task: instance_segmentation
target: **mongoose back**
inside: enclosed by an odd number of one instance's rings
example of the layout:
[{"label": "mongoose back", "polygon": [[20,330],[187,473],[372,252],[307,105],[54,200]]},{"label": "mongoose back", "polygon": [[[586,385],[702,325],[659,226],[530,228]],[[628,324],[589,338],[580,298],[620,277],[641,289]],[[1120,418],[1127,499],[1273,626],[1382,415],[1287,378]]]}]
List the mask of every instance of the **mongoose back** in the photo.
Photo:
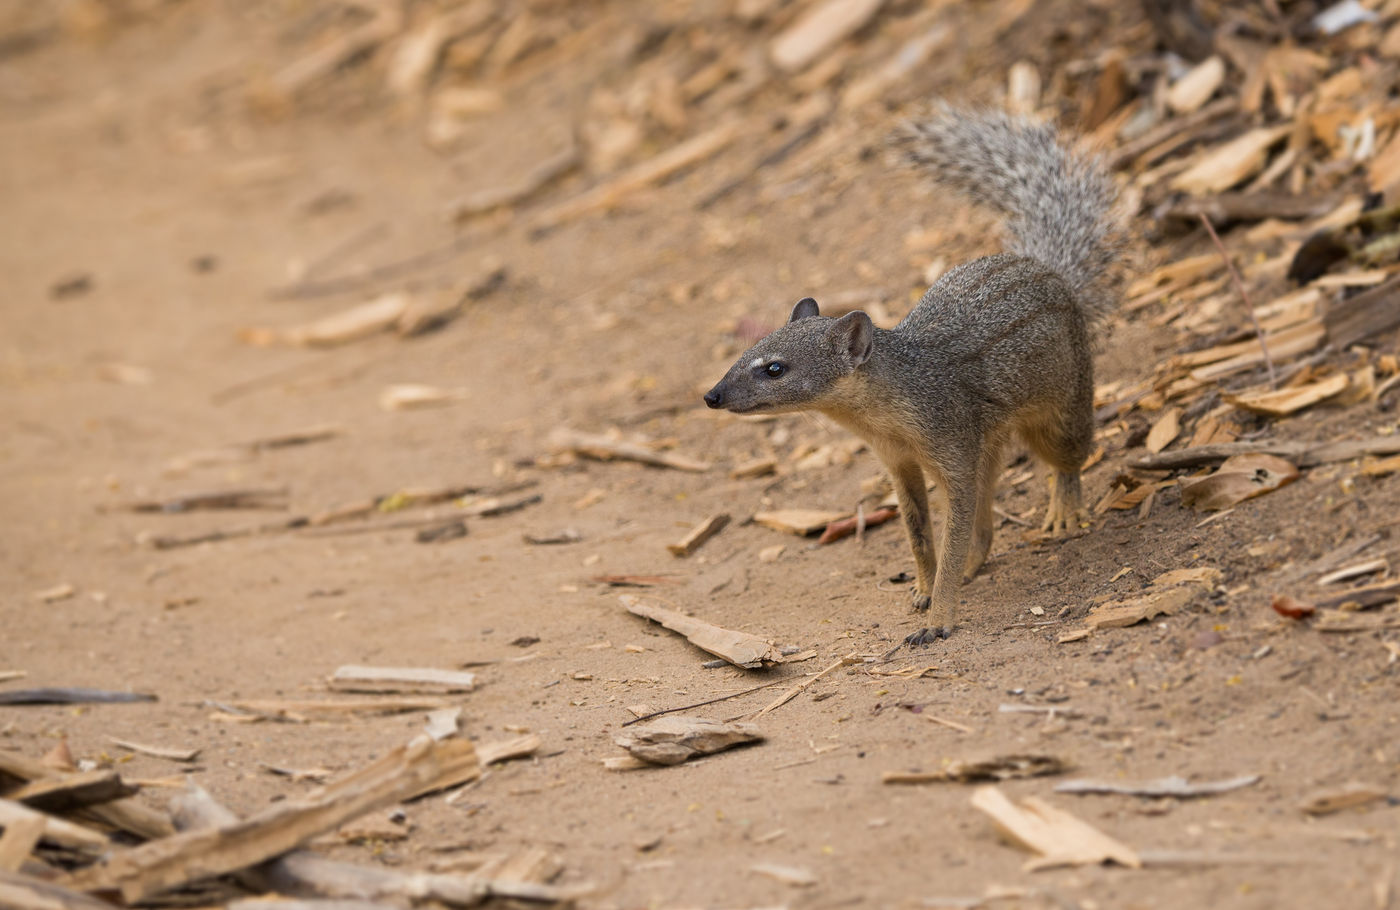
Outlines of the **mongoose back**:
[{"label": "mongoose back", "polygon": [[[973,577],[987,557],[992,542],[994,497],[1004,443],[1016,432],[1052,470],[1045,530],[1062,533],[1082,519],[1080,471],[1093,442],[1091,330],[1113,307],[1100,281],[1115,258],[1109,215],[1116,189],[1096,162],[1060,147],[1051,128],[1000,113],[961,111],[944,107],[928,120],[906,124],[895,139],[904,156],[940,185],[988,206],[1006,217],[1009,251],[956,266],[931,286],[910,314],[892,330],[877,328],[862,310],[825,318],[810,296],[795,304],[788,322],[746,351],[704,398],[708,406],[741,413],[819,410],[867,441],[892,477],[916,565],[913,609],[930,612],[929,625],[906,640],[918,646],[952,633],[958,584]],[[930,527],[926,475],[935,480],[946,509],[936,555]]]}]

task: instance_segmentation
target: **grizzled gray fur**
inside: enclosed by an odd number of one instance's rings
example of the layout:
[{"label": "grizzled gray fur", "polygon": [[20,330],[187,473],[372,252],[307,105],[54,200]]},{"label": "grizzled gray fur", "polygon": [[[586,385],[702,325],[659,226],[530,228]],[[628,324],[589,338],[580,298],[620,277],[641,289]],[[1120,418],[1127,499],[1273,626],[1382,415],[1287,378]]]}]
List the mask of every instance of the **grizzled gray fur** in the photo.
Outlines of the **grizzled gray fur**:
[{"label": "grizzled gray fur", "polygon": [[[918,646],[951,633],[959,583],[974,576],[988,556],[992,539],[995,489],[1005,441],[1015,432],[1052,468],[1051,495],[1044,528],[1064,533],[1083,518],[1079,472],[1093,440],[1091,330],[1113,307],[1102,280],[1115,257],[1108,214],[1116,191],[1097,163],[1060,147],[1051,128],[1002,114],[941,109],[930,119],[906,125],[895,140],[908,161],[921,167],[937,183],[1005,214],[1011,252],[982,258],[952,269],[930,287],[914,310],[892,330],[879,329],[859,310],[837,318],[823,317],[815,300],[806,297],[794,307],[789,322],[746,351],[704,399],[709,406],[741,413],[817,410],[868,441],[891,475],[916,563],[915,610],[931,610],[930,626],[907,639]],[[926,479],[935,480],[945,508],[945,524],[935,554]]]}]

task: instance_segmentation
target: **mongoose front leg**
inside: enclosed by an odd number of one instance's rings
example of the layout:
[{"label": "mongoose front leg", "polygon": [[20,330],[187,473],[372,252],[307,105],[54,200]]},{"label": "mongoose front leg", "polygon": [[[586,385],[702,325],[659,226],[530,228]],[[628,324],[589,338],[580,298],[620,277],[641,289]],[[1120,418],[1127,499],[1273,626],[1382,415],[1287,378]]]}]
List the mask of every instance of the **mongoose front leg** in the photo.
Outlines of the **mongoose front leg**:
[{"label": "mongoose front leg", "polygon": [[1087,518],[1087,513],[1082,504],[1082,496],[1079,472],[1058,470],[1050,477],[1050,501],[1041,531],[1056,534],[1064,534],[1076,528],[1080,522]]},{"label": "mongoose front leg", "polygon": [[936,571],[936,563],[930,526],[928,495],[923,470],[916,461],[904,461],[888,467],[893,481],[900,512],[904,519],[909,542],[915,560],[916,578],[912,597],[914,610],[921,613],[929,608]]},{"label": "mongoose front leg", "polygon": [[947,511],[937,556],[938,571],[933,586],[930,611],[930,626],[905,638],[911,646],[921,646],[939,638],[948,638],[952,631],[959,588],[963,581],[961,568],[966,564],[971,548],[976,505],[977,489],[968,472],[960,473],[945,471],[944,478],[963,477],[963,481],[949,481],[947,485]]}]

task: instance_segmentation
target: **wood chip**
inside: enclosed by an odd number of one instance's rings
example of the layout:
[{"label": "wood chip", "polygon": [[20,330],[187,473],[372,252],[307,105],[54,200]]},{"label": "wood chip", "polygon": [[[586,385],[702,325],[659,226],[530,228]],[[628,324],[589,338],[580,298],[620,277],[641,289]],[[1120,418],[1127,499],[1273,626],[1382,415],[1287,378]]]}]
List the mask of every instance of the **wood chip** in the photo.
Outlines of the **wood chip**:
[{"label": "wood chip", "polygon": [[1319,381],[1282,389],[1223,394],[1224,400],[1252,412],[1277,417],[1287,416],[1338,395],[1347,389],[1350,384],[1349,377],[1343,373],[1338,373]]},{"label": "wood chip", "polygon": [[532,220],[532,228],[537,231],[547,230],[578,217],[615,207],[623,198],[648,185],[658,182],[719,152],[743,132],[743,122],[735,120],[720,125],[667,150],[620,175],[571,199],[547,209]]},{"label": "wood chip", "polygon": [[157,500],[140,500],[122,503],[110,508],[140,513],[176,514],[202,510],[260,509],[280,510],[287,507],[288,490],[284,487],[219,490],[195,493]]},{"label": "wood chip", "polygon": [[630,728],[615,738],[616,744],[626,749],[635,757],[653,764],[675,765],[695,757],[710,754],[743,744],[761,741],[763,737],[756,726],[750,723],[726,723],[699,717],[673,714],[658,718]]},{"label": "wood chip", "polygon": [[62,583],[34,593],[33,598],[42,603],[53,603],[68,599],[74,596],[77,590],[75,586],[70,583]]},{"label": "wood chip", "polygon": [[327,681],[331,689],[338,691],[369,693],[440,694],[471,692],[475,685],[475,674],[467,671],[444,670],[431,668],[400,668],[347,665],[339,667]]},{"label": "wood chip", "polygon": [[1400,615],[1392,614],[1369,615],[1359,614],[1351,610],[1331,609],[1317,611],[1313,627],[1317,632],[1338,634],[1353,633],[1366,633],[1396,628],[1400,628]]},{"label": "wood chip", "polygon": [[[1208,354],[1214,361],[1190,371],[1190,378],[1200,382],[1214,381],[1262,365],[1264,361],[1262,350],[1257,339],[1251,339],[1234,345],[1214,349]],[[1266,332],[1265,341],[1275,365],[1283,361],[1310,352],[1322,344],[1328,337],[1327,329],[1320,320],[1313,319],[1276,332]],[[1230,353],[1220,359],[1214,359],[1215,355],[1225,353],[1226,348],[1239,353]]]},{"label": "wood chip", "polygon": [[1152,426],[1146,438],[1145,445],[1148,451],[1155,454],[1163,450],[1179,435],[1181,428],[1180,419],[1183,411],[1175,406],[1166,410]]},{"label": "wood chip", "polygon": [[808,536],[823,531],[831,524],[851,516],[849,512],[839,512],[827,510],[801,509],[786,509],[756,513],[752,519],[757,523],[773,529],[803,536]]},{"label": "wood chip", "polygon": [[338,899],[320,899],[272,898],[261,896],[233,901],[226,906],[226,910],[396,910],[398,904],[387,902]]},{"label": "wood chip", "polygon": [[68,889],[52,882],[0,868],[0,906],[10,910],[111,910],[111,904]]},{"label": "wood chip", "polygon": [[1158,798],[1166,797],[1189,798],[1215,795],[1253,785],[1262,779],[1260,775],[1246,775],[1221,781],[1192,783],[1185,778],[1176,776],[1134,783],[1088,780],[1073,780],[1057,784],[1054,789],[1058,792],[1081,794],[1119,794]]},{"label": "wood chip", "polygon": [[853,81],[841,92],[840,107],[844,110],[854,110],[881,99],[887,98],[896,86],[924,64],[933,54],[943,48],[955,34],[946,23],[940,23],[910,39],[882,65],[869,74]]},{"label": "wood chip", "polygon": [[1187,468],[1224,461],[1237,455],[1260,453],[1282,456],[1302,467],[1348,461],[1365,456],[1400,454],[1400,434],[1357,440],[1346,440],[1322,445],[1285,440],[1215,443],[1160,453],[1131,462],[1130,467],[1150,470]]},{"label": "wood chip", "polygon": [[1245,500],[1273,491],[1298,479],[1301,471],[1292,463],[1276,456],[1264,454],[1247,454],[1228,457],[1216,472],[1206,477],[1181,482],[1182,505],[1204,511],[1214,511],[1229,508]]},{"label": "wood chip", "polygon": [[794,887],[808,887],[816,885],[818,881],[817,877],[810,871],[800,867],[771,863],[758,863],[750,866],[750,871]]},{"label": "wood chip", "polygon": [[331,73],[344,63],[373,49],[399,32],[403,25],[403,13],[397,4],[373,4],[371,8],[374,14],[369,21],[322,44],[304,56],[288,64],[271,77],[267,83],[255,86],[252,93],[255,99],[271,107],[283,106],[301,92]]},{"label": "wood chip", "polygon": [[621,595],[620,599],[629,612],[659,623],[666,628],[685,636],[692,644],[739,667],[750,669],[782,662],[783,657],[773,642],[744,633],[725,629],[665,607],[647,602],[631,595]]},{"label": "wood chip", "polygon": [[[146,807],[130,798],[91,806],[78,813],[80,817],[94,819],[142,840],[164,837],[174,832],[169,818],[163,813]],[[21,781],[29,781],[62,778],[72,766],[71,756],[63,763],[63,768],[54,767],[42,761],[36,761],[0,749],[0,772]],[[62,750],[63,755],[69,755],[65,740],[55,751]]]},{"label": "wood chip", "polygon": [[1282,125],[1274,127],[1254,129],[1202,155],[1195,164],[1171,180],[1172,188],[1193,193],[1212,193],[1229,189],[1256,173],[1263,167],[1268,150],[1292,131],[1292,125]]},{"label": "wood chip", "polygon": [[579,166],[582,160],[579,146],[571,139],[566,146],[534,165],[519,179],[513,182],[493,185],[474,192],[451,203],[447,212],[449,220],[460,221],[501,208],[516,205],[526,201]]},{"label": "wood chip", "polygon": [[744,462],[734,467],[729,474],[732,479],[745,479],[766,476],[776,473],[777,468],[777,459],[764,457]]},{"label": "wood chip", "polygon": [[229,701],[222,706],[244,712],[252,717],[283,719],[302,722],[312,719],[343,719],[348,716],[360,715],[369,716],[418,711],[428,711],[452,706],[452,701],[443,698],[401,696],[394,698],[320,700],[299,700],[261,699]]},{"label": "wood chip", "polygon": [[616,459],[636,461],[645,464],[692,472],[702,472],[710,470],[711,464],[672,452],[656,451],[642,444],[624,441],[603,435],[584,433],[561,427],[549,433],[550,446],[557,450],[570,451],[583,456],[605,461]]},{"label": "wood chip", "polygon": [[140,754],[172,761],[185,763],[194,761],[200,753],[201,749],[182,749],[153,746],[115,738],[108,736],[107,741],[120,748]]},{"label": "wood chip", "polygon": [[1364,343],[1400,325],[1400,307],[1395,304],[1400,295],[1400,274],[1382,284],[1344,300],[1329,308],[1325,317],[1326,330],[1331,343],[1340,350],[1359,343]]},{"label": "wood chip", "polygon": [[1305,799],[1299,806],[1305,813],[1315,816],[1327,815],[1348,809],[1355,808],[1386,799],[1389,794],[1385,788],[1369,784],[1353,782],[1340,787],[1316,792]]},{"label": "wood chip", "polygon": [[1224,577],[1221,570],[1212,566],[1197,566],[1172,570],[1159,574],[1153,578],[1151,584],[1153,588],[1160,589],[1167,588],[1183,584],[1195,584],[1208,590],[1219,585]]},{"label": "wood chip", "polygon": [[[255,890],[316,894],[340,901],[386,900],[393,907],[427,902],[455,906],[475,906],[496,897],[555,903],[572,902],[592,890],[591,886],[550,887],[542,880],[524,880],[523,876],[550,876],[549,865],[541,863],[533,850],[502,856],[485,863],[470,875],[441,874],[357,864],[330,859],[307,850],[295,850],[270,861],[253,872],[250,884]],[[185,831],[237,824],[237,817],[196,786],[177,800],[177,814]],[[340,910],[335,904],[308,910]]]},{"label": "wood chip", "polygon": [[246,343],[257,346],[332,347],[347,344],[391,329],[403,315],[409,306],[410,296],[402,292],[392,292],[370,301],[308,323],[281,328],[251,328],[243,330],[238,337]]},{"label": "wood chip", "polygon": [[435,742],[425,735],[359,771],[303,797],[287,799],[243,821],[180,833],[142,846],[110,854],[101,863],[69,874],[62,884],[87,892],[118,890],[127,903],[143,902],[155,895],[189,883],[243,869],[282,854],[365,813],[400,800],[467,767],[479,767],[471,742],[459,739]]},{"label": "wood chip", "polygon": [[882,782],[888,784],[916,784],[930,782],[979,782],[1029,778],[1062,773],[1070,767],[1065,761],[1055,756],[1040,754],[1013,754],[978,760],[954,760],[947,763],[943,769],[931,772],[885,772],[882,776]]},{"label": "wood chip", "polygon": [[425,721],[425,732],[435,740],[441,740],[455,736],[460,732],[460,723],[462,712],[461,707],[451,707],[429,711]]},{"label": "wood chip", "polygon": [[811,8],[798,20],[775,37],[770,46],[769,53],[773,64],[786,73],[795,73],[805,68],[823,54],[844,39],[864,27],[875,15],[883,4],[883,0],[824,0]]},{"label": "wood chip", "polygon": [[0,825],[7,829],[13,824],[33,825],[35,818],[42,826],[42,839],[62,847],[91,854],[103,851],[110,846],[109,838],[89,828],[48,815],[9,799],[0,799]]},{"label": "wood chip", "polygon": [[135,794],[139,788],[125,784],[115,770],[99,769],[64,776],[34,780],[8,792],[6,798],[45,812],[66,813],[91,805],[108,802]]},{"label": "wood chip", "polygon": [[707,541],[727,526],[731,519],[729,513],[719,513],[704,520],[689,531],[681,541],[667,545],[667,549],[676,557],[687,557]]},{"label": "wood chip", "polygon": [[1040,856],[1024,865],[1026,872],[1069,865],[1092,865],[1111,860],[1131,868],[1140,868],[1142,864],[1137,852],[1072,815],[1054,807],[1035,797],[1025,798],[1019,806],[1013,803],[995,786],[982,786],[974,792],[971,802],[974,807],[990,816],[1001,834],[1017,845]]},{"label": "wood chip", "polygon": [[561,545],[579,542],[583,540],[583,534],[575,528],[564,528],[559,530],[545,533],[534,533],[528,532],[522,535],[522,539],[527,543],[535,545]]},{"label": "wood chip", "polygon": [[1317,585],[1324,586],[1350,580],[1367,575],[1379,573],[1385,573],[1389,571],[1389,561],[1383,557],[1341,568],[1321,576],[1317,580]]},{"label": "wood chip", "polygon": [[[0,836],[0,872],[17,872],[28,858],[43,835],[46,824],[45,818],[39,814],[30,815],[7,820]],[[0,889],[0,900],[3,900],[3,891]]]},{"label": "wood chip", "polygon": [[1378,477],[1400,472],[1400,455],[1385,459],[1369,460],[1362,465],[1361,472],[1365,476]]},{"label": "wood chip", "polygon": [[470,390],[464,387],[447,388],[421,384],[396,384],[384,387],[377,399],[380,408],[391,412],[447,406],[470,399]]},{"label": "wood chip", "polygon": [[441,15],[436,15],[401,38],[395,48],[386,68],[386,84],[395,95],[411,99],[424,90],[440,60],[444,49],[451,42],[467,35],[487,24],[495,16],[495,5],[487,0],[477,0]]},{"label": "wood chip", "polygon": [[68,704],[115,704],[153,702],[158,700],[155,694],[103,690],[80,687],[44,687],[32,689],[0,691],[0,705],[45,705]]},{"label": "wood chip", "polygon": [[1224,61],[1218,55],[1210,57],[1198,64],[1174,82],[1166,94],[1167,105],[1177,114],[1189,114],[1201,108],[1215,93],[1223,82],[1226,70]]}]

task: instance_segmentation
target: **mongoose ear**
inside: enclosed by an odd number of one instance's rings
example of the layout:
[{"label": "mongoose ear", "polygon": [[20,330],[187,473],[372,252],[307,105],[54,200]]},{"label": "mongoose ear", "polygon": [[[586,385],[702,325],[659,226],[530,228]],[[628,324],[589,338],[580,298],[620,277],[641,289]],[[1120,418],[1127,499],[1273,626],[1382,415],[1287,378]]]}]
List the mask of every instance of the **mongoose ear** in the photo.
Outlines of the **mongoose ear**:
[{"label": "mongoose ear", "polygon": [[814,317],[819,315],[819,308],[817,303],[812,297],[805,297],[798,302],[794,307],[790,316],[789,323],[805,318]]},{"label": "mongoose ear", "polygon": [[868,315],[864,311],[856,310],[846,314],[835,321],[830,328],[828,336],[836,353],[845,356],[851,368],[856,368],[868,360],[873,350],[874,342],[874,327]]}]

